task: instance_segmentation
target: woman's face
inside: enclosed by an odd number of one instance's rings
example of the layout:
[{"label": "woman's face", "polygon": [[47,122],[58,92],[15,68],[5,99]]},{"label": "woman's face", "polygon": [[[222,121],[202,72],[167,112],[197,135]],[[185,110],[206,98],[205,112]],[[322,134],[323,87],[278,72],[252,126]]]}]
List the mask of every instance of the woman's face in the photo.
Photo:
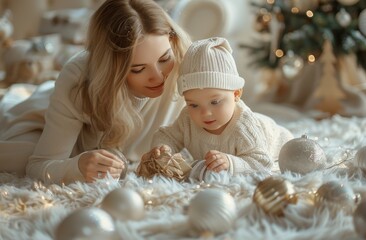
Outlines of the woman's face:
[{"label": "woman's face", "polygon": [[155,98],[159,96],[163,93],[165,80],[172,70],[174,66],[174,55],[170,43],[168,35],[146,35],[136,47],[135,52],[132,58],[132,63],[129,74],[127,76],[127,82],[130,90],[136,97],[144,97]]}]

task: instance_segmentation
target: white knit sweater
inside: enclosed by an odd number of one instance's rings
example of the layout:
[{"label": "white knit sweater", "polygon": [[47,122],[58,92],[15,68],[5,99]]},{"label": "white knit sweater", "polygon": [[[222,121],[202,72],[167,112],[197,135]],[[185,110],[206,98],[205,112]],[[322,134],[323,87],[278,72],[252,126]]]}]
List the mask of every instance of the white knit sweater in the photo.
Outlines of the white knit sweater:
[{"label": "white knit sweater", "polygon": [[183,109],[177,120],[170,126],[161,127],[155,134],[153,138],[153,147],[165,144],[171,147],[173,152],[178,152],[185,148],[187,149],[195,160],[202,160],[209,150],[216,150],[227,154],[230,162],[229,171],[231,174],[235,174],[250,170],[270,170],[273,165],[274,160],[278,158],[279,152],[284,143],[293,138],[293,135],[285,128],[275,123],[273,119],[261,114],[252,112],[249,107],[246,106],[244,102],[240,100],[237,104],[237,108],[232,119],[223,132],[219,135],[211,134],[195,124],[189,116],[187,109]]},{"label": "white knit sweater", "polygon": [[[40,179],[52,183],[68,183],[78,180],[85,181],[78,167],[78,161],[81,154],[86,151],[98,148],[101,136],[100,132],[94,132],[90,126],[90,118],[81,112],[81,98],[75,99],[75,87],[80,79],[81,74],[86,71],[87,52],[82,52],[70,60],[61,72],[59,77],[56,81],[54,89],[34,95],[30,99],[11,109],[5,119],[0,119],[2,123],[0,130],[0,171],[2,163],[13,161],[24,166],[30,157],[27,167],[27,173],[30,177]],[[139,110],[144,121],[144,125],[141,133],[130,139],[121,147],[125,156],[131,161],[139,161],[142,154],[150,150],[152,135],[160,126],[170,124],[176,119],[184,105],[183,97],[173,101],[168,93],[164,92],[162,96],[152,99],[147,98],[141,99],[135,98],[131,99]],[[30,146],[25,153],[25,146]]]}]

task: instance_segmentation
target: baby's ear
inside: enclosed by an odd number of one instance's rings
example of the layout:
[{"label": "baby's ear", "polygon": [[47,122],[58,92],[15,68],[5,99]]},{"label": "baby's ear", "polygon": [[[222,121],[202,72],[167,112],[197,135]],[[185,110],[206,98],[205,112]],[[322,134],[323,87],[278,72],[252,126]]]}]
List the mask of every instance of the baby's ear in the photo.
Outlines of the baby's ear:
[{"label": "baby's ear", "polygon": [[235,90],[234,93],[234,97],[237,98],[241,98],[243,91],[243,89],[237,89],[239,90]]}]

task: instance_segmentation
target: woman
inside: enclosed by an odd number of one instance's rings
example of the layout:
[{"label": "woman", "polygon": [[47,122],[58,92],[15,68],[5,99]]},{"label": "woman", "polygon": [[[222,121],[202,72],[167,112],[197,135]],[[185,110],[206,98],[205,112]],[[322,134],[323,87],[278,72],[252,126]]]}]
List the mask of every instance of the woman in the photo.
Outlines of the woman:
[{"label": "woman", "polygon": [[[184,101],[175,95],[176,90],[177,67],[190,43],[189,39],[159,6],[153,0],[106,0],[96,11],[91,19],[85,51],[76,55],[65,65],[56,82],[44,118],[42,113],[48,94],[43,92],[37,93],[28,100],[10,110],[2,125],[5,130],[0,131],[0,171],[15,171],[19,174],[23,173],[26,164],[26,175],[51,183],[68,183],[76,181],[92,182],[97,178],[102,178],[108,174],[117,179],[125,169],[124,158],[133,161],[139,160],[142,154],[149,149],[152,135],[158,127],[172,122],[184,106]],[[25,111],[30,106],[39,106],[36,110]],[[43,106],[37,104],[43,100]],[[19,116],[13,117],[18,112]]]}]

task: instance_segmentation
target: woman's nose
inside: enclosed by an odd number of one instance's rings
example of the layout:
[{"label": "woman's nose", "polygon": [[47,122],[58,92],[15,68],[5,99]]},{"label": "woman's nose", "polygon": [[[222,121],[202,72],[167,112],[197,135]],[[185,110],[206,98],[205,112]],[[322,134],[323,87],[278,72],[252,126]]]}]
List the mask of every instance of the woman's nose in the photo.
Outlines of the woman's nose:
[{"label": "woman's nose", "polygon": [[164,79],[164,74],[162,70],[163,69],[158,68],[160,67],[155,67],[153,70],[152,75],[152,79],[155,80],[160,80]]}]

